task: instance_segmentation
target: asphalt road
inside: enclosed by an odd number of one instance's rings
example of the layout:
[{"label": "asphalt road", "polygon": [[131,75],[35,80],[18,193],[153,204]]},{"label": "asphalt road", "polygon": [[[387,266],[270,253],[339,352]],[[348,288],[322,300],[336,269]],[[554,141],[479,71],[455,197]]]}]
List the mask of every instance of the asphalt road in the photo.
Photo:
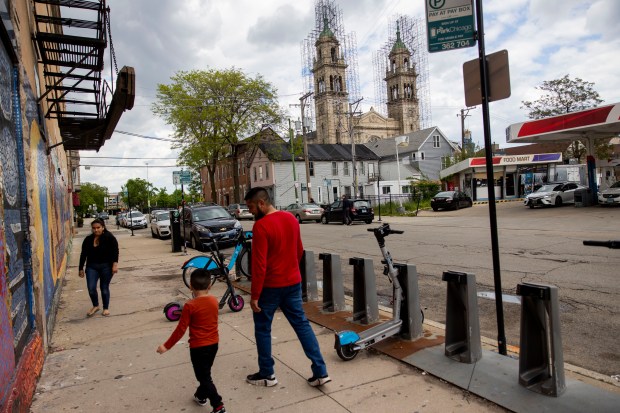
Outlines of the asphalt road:
[{"label": "asphalt road", "polygon": [[[620,240],[620,208],[562,206],[558,208],[530,209],[517,202],[497,203],[497,212],[502,290],[506,294],[515,295],[518,282],[533,282],[559,286],[562,337],[565,361],[606,375],[620,375],[620,347],[618,343],[620,299],[620,250],[601,247],[587,247],[582,244],[583,240]],[[406,231],[403,235],[389,235],[386,244],[395,262],[415,264],[419,275],[420,299],[428,319],[445,322],[446,285],[441,280],[442,272],[448,270],[470,272],[476,275],[478,292],[494,291],[493,270],[488,205],[478,205],[455,211],[423,211],[416,217],[381,217],[394,228]],[[372,258],[377,276],[377,288],[384,304],[388,305],[392,287],[382,274],[381,255],[373,235],[366,230],[379,224],[376,220],[371,226],[361,223],[351,225],[306,223],[301,226],[305,249],[314,251],[317,262],[317,277],[322,278],[322,261],[318,262],[318,253],[326,252],[341,255],[346,290],[352,291],[352,267],[347,263],[350,257]],[[520,319],[520,304],[504,301],[505,337],[509,345],[519,345]],[[478,298],[481,332],[486,337],[497,338],[495,301],[487,298]]]}]

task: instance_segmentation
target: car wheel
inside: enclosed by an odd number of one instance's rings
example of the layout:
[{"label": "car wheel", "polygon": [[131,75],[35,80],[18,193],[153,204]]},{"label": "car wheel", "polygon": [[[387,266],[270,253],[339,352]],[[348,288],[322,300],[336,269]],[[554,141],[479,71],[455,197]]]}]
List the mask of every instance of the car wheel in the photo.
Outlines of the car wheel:
[{"label": "car wheel", "polygon": [[436,212],[438,211],[438,208],[436,207],[432,207],[432,210]]},{"label": "car wheel", "polygon": [[557,196],[554,203],[556,207],[558,207],[562,206],[562,198],[559,196]]},{"label": "car wheel", "polygon": [[302,224],[303,222],[303,221],[300,216],[301,215],[296,215],[296,218],[299,224]]},{"label": "car wheel", "polygon": [[468,207],[473,207],[473,201],[469,201],[468,203]]},{"label": "car wheel", "polygon": [[324,216],[321,217],[321,223],[324,224],[328,224],[329,222],[327,218],[328,217],[324,215]]},{"label": "car wheel", "polygon": [[532,203],[530,203],[529,206],[530,209],[534,209],[534,204]]},{"label": "car wheel", "polygon": [[196,251],[200,251],[203,249],[201,249],[199,244],[197,241],[196,237],[192,234],[191,237],[191,244],[192,248],[196,250]]}]

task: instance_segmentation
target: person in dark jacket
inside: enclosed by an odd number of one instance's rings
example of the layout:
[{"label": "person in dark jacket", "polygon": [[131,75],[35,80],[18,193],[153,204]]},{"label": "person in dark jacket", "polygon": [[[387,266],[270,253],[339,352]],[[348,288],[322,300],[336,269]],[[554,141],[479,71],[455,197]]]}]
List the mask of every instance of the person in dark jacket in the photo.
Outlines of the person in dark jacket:
[{"label": "person in dark jacket", "polygon": [[99,281],[103,306],[103,316],[110,316],[109,308],[110,294],[109,285],[113,276],[118,270],[119,247],[116,238],[105,228],[105,222],[98,218],[93,220],[91,224],[92,234],[86,237],[83,241],[79,264],[79,274],[80,278],[86,277],[88,291],[92,302],[93,307],[87,312],[87,317],[91,317],[100,310],[97,283]]},{"label": "person in dark jacket", "polygon": [[350,209],[352,205],[352,202],[347,195],[343,195],[342,197],[343,217],[343,224],[346,225],[351,225],[352,221],[352,219],[350,213]]}]

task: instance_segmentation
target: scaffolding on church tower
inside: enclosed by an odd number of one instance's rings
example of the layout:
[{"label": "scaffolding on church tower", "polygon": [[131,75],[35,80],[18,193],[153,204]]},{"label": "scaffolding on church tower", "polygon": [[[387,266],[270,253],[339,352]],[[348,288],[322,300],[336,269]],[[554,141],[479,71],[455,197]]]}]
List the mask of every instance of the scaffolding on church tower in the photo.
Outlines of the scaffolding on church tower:
[{"label": "scaffolding on church tower", "polygon": [[425,22],[420,18],[413,18],[403,15],[395,15],[389,20],[387,41],[378,52],[373,53],[374,83],[375,101],[377,105],[376,110],[387,117],[387,89],[385,79],[389,58],[389,54],[396,40],[397,20],[400,27],[401,38],[411,53],[417,74],[416,84],[420,121],[420,128],[424,129],[432,126],[432,116],[430,104],[430,79],[428,65],[428,55],[426,47],[426,41]]},{"label": "scaffolding on church tower", "polygon": [[[323,28],[323,18],[327,17],[330,29],[332,30],[340,44],[340,48],[341,54],[347,65],[345,72],[348,97],[348,102],[354,102],[360,98],[360,89],[358,69],[358,64],[357,45],[355,33],[345,33],[345,29],[343,23],[343,14],[341,8],[335,4],[335,0],[315,0],[315,28],[309,33],[308,37],[301,42],[301,70],[304,94],[310,92],[314,92],[314,80],[312,70],[316,55],[316,51],[315,44]],[[312,124],[311,129],[315,129],[314,99],[313,96],[307,100],[306,118],[311,118]],[[342,112],[347,112],[349,108],[344,108]]]}]

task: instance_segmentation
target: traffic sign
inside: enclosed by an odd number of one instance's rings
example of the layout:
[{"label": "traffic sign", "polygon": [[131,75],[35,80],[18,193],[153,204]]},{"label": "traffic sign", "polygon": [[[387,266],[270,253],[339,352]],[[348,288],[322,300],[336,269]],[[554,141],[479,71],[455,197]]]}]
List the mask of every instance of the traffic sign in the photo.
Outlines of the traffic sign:
[{"label": "traffic sign", "polygon": [[173,184],[176,185],[186,184],[190,184],[192,179],[191,175],[191,171],[187,170],[183,170],[179,171],[173,171]]},{"label": "traffic sign", "polygon": [[173,185],[181,185],[180,178],[181,171],[173,171]]},{"label": "traffic sign", "polygon": [[437,52],[475,46],[476,42],[474,35],[474,27],[473,0],[426,0],[426,7],[427,32],[428,42],[428,48],[429,52]]}]

